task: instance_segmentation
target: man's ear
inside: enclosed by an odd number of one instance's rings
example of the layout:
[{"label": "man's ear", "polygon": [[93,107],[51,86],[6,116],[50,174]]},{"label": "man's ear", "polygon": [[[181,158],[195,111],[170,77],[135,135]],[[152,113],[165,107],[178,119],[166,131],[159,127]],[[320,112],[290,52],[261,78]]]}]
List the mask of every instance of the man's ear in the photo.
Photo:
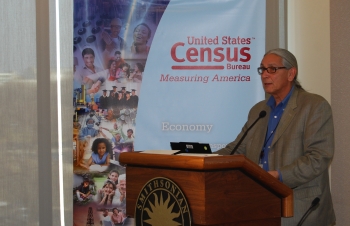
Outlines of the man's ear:
[{"label": "man's ear", "polygon": [[298,70],[294,67],[293,67],[289,69],[288,72],[288,81],[293,81],[296,75],[297,71]]}]

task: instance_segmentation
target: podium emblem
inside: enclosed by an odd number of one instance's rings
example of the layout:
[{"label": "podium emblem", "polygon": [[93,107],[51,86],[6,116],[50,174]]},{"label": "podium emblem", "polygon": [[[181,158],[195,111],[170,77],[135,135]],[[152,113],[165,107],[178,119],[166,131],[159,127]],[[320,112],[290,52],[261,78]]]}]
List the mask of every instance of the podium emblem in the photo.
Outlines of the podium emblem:
[{"label": "podium emblem", "polygon": [[135,221],[136,225],[141,226],[179,226],[177,225],[187,226],[191,225],[191,219],[190,210],[186,198],[181,190],[173,181],[163,177],[156,177],[147,182],[141,190],[137,199],[135,210]]}]

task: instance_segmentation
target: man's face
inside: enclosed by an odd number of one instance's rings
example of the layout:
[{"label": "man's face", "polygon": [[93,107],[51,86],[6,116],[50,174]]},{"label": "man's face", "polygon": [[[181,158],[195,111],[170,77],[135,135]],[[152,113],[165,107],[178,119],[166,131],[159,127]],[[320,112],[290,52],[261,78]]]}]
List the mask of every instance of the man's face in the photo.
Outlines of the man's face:
[{"label": "man's face", "polygon": [[108,214],[108,210],[104,210],[103,212],[103,216],[107,216]]},{"label": "man's face", "polygon": [[132,136],[133,132],[131,131],[127,131],[127,136],[130,137]]},{"label": "man's face", "polygon": [[120,21],[116,20],[113,20],[110,25],[111,33],[111,37],[115,38],[118,37],[119,34],[121,30],[122,24],[121,25]]},{"label": "man's face", "polygon": [[85,54],[84,57],[84,59],[83,59],[86,66],[89,68],[93,67],[94,63],[94,56],[91,54]]},{"label": "man's face", "polygon": [[[267,93],[275,97],[283,98],[287,95],[290,90],[292,86],[292,82],[296,74],[292,73],[292,69],[279,69],[274,73],[270,74],[265,70],[261,76],[261,79],[263,87],[266,93]],[[274,54],[267,54],[262,60],[260,66],[265,68],[272,67],[283,67],[283,63],[282,58]]]},{"label": "man's face", "polygon": [[120,141],[121,137],[121,135],[120,134],[116,134],[115,137],[116,141]]},{"label": "man's face", "polygon": [[126,190],[126,181],[125,180],[121,180],[119,183],[119,184],[121,191],[125,192]]},{"label": "man's face", "polygon": [[115,54],[115,58],[114,56],[115,61],[120,61],[121,57],[121,55],[119,54]]}]

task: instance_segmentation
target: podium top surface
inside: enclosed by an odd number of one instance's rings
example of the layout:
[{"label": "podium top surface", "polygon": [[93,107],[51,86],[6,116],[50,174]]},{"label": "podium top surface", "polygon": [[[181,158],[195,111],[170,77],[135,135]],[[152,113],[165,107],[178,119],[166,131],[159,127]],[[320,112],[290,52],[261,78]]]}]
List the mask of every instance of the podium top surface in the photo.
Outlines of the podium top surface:
[{"label": "podium top surface", "polygon": [[167,155],[157,154],[146,154],[138,152],[126,152],[120,154],[119,161],[122,165],[165,168],[174,169],[205,171],[217,170],[238,169],[243,171],[252,177],[256,180],[269,187],[282,197],[287,197],[293,194],[293,190],[288,187],[273,177],[253,162],[245,157],[244,155],[224,156],[192,156]]},{"label": "podium top surface", "polygon": [[157,154],[149,154],[138,152],[125,152],[121,153],[119,159],[120,163],[128,165],[128,164],[135,165],[149,166],[164,167],[168,167],[182,169],[204,170],[221,169],[227,169],[240,167],[244,164],[247,159],[244,155],[226,156],[206,156],[200,155],[196,156],[192,155],[187,156],[185,155],[179,155]]}]

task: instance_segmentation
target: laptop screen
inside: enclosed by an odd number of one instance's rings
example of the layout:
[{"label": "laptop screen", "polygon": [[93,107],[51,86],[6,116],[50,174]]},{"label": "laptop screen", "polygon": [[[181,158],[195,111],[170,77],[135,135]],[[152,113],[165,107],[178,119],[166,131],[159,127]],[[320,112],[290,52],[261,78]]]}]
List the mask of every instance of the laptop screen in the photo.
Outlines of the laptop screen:
[{"label": "laptop screen", "polygon": [[173,150],[177,150],[181,151],[178,153],[189,153],[194,154],[192,153],[205,154],[211,154],[212,152],[209,144],[207,143],[189,142],[170,142],[171,149]]}]

